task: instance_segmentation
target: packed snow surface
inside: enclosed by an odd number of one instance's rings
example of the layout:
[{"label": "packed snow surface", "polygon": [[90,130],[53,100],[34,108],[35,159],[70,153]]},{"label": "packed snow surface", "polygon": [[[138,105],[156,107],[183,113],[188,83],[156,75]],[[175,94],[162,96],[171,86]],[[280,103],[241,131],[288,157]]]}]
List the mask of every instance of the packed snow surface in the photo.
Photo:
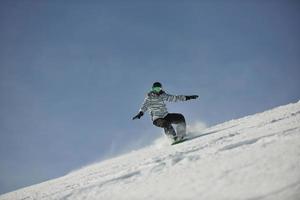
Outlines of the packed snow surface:
[{"label": "packed snow surface", "polygon": [[137,199],[150,200],[156,199],[173,200],[191,199],[196,200],[234,200],[239,199],[258,200],[263,199],[300,200],[300,102],[283,106],[261,113],[228,122],[203,130],[190,133],[191,140],[173,146],[168,143],[166,138],[160,140],[152,145],[136,151],[83,168],[59,178],[2,195],[0,199],[27,200],[55,199],[74,200],[78,199],[99,200],[120,200],[124,199],[133,200]]}]

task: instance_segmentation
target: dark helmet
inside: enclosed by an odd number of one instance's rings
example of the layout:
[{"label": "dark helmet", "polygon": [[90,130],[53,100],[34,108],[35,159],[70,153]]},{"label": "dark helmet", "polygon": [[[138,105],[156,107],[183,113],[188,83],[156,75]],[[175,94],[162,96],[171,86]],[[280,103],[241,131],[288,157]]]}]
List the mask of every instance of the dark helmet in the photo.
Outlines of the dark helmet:
[{"label": "dark helmet", "polygon": [[157,87],[158,87],[162,88],[162,84],[160,82],[157,82],[153,83],[153,84],[152,88]]}]

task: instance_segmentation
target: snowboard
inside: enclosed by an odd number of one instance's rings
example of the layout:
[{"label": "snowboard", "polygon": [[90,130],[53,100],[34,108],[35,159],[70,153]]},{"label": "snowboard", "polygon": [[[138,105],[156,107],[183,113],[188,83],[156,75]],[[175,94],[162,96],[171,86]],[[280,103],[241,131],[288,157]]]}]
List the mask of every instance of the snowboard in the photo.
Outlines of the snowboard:
[{"label": "snowboard", "polygon": [[183,138],[183,139],[175,141],[170,145],[174,145],[179,144],[188,140],[190,138]]},{"label": "snowboard", "polygon": [[200,133],[188,132],[184,137],[183,139],[176,141],[174,141],[170,144],[173,145],[174,145],[182,143],[188,140],[191,140],[201,137],[211,134],[212,133]]}]

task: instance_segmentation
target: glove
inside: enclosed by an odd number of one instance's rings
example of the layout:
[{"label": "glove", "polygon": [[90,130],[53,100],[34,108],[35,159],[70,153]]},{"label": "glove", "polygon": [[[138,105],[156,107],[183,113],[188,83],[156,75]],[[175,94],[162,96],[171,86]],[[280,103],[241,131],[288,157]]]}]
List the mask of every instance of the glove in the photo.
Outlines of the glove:
[{"label": "glove", "polygon": [[190,96],[186,96],[186,100],[196,99],[200,96],[196,95],[192,95]]},{"label": "glove", "polygon": [[133,120],[138,119],[140,119],[144,114],[141,110],[137,115],[133,117]]}]

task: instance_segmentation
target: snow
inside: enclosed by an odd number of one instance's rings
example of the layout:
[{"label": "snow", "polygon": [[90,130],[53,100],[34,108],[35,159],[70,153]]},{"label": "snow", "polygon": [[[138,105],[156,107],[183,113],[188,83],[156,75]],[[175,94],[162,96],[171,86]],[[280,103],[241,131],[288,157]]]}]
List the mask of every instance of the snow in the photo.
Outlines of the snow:
[{"label": "snow", "polygon": [[86,199],[90,200],[97,199],[114,199],[119,200],[126,199],[130,200],[141,199],[147,200],[160,199],[176,199],[235,200],[241,199],[256,200],[264,199],[293,200],[300,199],[300,100],[299,102],[275,108],[265,112],[230,121],[202,130],[193,130],[193,139],[177,145],[172,146],[167,143],[165,138],[161,138],[152,145],[136,151],[91,165],[70,173],[60,178],[52,180],[25,188],[0,196],[0,200],[13,199],[27,200],[36,199],[63,199],[67,200]]}]

